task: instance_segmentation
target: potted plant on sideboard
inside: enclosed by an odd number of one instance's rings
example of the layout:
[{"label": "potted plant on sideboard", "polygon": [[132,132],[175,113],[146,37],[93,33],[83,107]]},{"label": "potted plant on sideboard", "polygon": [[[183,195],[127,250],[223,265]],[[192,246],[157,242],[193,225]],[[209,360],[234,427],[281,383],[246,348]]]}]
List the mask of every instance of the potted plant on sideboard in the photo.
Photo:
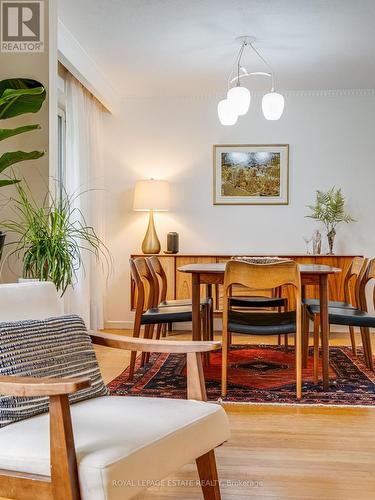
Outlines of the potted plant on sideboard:
[{"label": "potted plant on sideboard", "polygon": [[312,211],[311,215],[307,215],[306,217],[317,220],[323,223],[326,229],[329,248],[329,255],[333,255],[334,240],[336,235],[336,229],[337,225],[343,222],[348,223],[356,221],[345,210],[345,200],[341,189],[336,189],[333,187],[326,192],[316,190],[316,198],[315,205],[308,205],[307,207]]},{"label": "potted plant on sideboard", "polygon": [[[35,113],[39,111],[46,97],[46,91],[43,85],[39,82],[31,79],[21,78],[13,78],[0,81],[0,119],[2,120],[11,118],[28,113]],[[34,151],[28,152],[17,150],[19,151],[1,152],[0,161],[0,175],[11,166],[23,161],[38,159],[44,155],[44,151]],[[0,128],[0,141],[28,132],[41,128],[39,124],[32,124],[11,128]],[[14,184],[19,183],[19,179],[8,177],[0,178],[0,188]],[[0,229],[0,260],[2,254],[5,238],[5,234]]]}]

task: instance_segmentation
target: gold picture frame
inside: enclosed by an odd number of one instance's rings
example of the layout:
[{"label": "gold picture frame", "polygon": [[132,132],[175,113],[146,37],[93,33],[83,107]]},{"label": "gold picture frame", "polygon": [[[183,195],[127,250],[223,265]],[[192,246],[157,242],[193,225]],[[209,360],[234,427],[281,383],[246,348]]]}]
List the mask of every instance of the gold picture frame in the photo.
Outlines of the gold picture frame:
[{"label": "gold picture frame", "polygon": [[213,145],[213,205],[289,205],[289,144],[261,144],[257,145],[229,144]]}]

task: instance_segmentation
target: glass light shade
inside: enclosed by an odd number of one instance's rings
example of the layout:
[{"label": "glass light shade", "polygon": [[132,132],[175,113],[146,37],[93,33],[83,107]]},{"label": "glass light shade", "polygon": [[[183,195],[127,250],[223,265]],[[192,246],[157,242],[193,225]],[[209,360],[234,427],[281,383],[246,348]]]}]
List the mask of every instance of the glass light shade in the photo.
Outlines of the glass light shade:
[{"label": "glass light shade", "polygon": [[166,181],[150,179],[148,180],[138,180],[135,185],[133,209],[137,211],[146,211],[150,210],[159,211],[169,211],[170,194],[169,183]]},{"label": "glass light shade", "polygon": [[246,87],[236,86],[229,89],[227,94],[227,98],[231,105],[238,115],[244,115],[248,112],[251,100],[251,96],[250,92]]},{"label": "glass light shade", "polygon": [[283,112],[284,108],[285,101],[284,97],[280,94],[275,92],[270,92],[263,96],[262,101],[262,108],[264,116],[267,120],[278,120],[281,116]]},{"label": "glass light shade", "polygon": [[219,119],[222,125],[229,126],[233,125],[237,122],[238,116],[236,112],[228,99],[224,99],[219,102],[217,108]]}]

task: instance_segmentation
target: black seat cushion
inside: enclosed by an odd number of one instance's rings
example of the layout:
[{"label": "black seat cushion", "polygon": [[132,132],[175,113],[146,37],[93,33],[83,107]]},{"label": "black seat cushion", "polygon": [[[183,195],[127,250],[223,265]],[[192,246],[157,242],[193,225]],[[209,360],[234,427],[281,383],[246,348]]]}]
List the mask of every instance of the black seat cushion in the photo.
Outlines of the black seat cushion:
[{"label": "black seat cushion", "polygon": [[280,313],[253,313],[234,311],[229,311],[228,318],[228,331],[238,333],[261,335],[295,333],[296,329],[296,315],[295,311]]},{"label": "black seat cushion", "polygon": [[264,297],[252,296],[254,297],[248,296],[250,297],[230,297],[229,302],[231,306],[240,307],[255,307],[259,308],[268,307],[285,307],[287,302],[287,298],[278,298]]},{"label": "black seat cushion", "polygon": [[[179,307],[192,306],[192,300],[190,299],[182,299],[180,300],[168,300],[162,301],[159,305],[159,307]],[[200,302],[201,305],[206,305],[213,301],[211,300],[213,299],[202,298]]]},{"label": "black seat cushion", "polygon": [[[361,310],[357,309],[332,308],[330,307],[328,311],[329,313],[329,323],[331,324],[352,326],[363,327],[368,327],[375,328],[375,316]],[[319,314],[320,310],[319,306],[309,306],[309,310],[314,314]]]},{"label": "black seat cushion", "polygon": [[153,324],[175,322],[187,322],[192,321],[192,312],[191,307],[164,307],[160,308],[153,308],[148,310],[142,314],[141,320],[141,324]]},{"label": "black seat cushion", "polygon": [[[329,301],[329,307],[340,308],[344,308],[355,309],[355,307],[351,304],[347,302],[339,301]],[[320,303],[319,299],[303,299],[303,303],[306,305],[311,306],[318,306],[321,304]]]}]

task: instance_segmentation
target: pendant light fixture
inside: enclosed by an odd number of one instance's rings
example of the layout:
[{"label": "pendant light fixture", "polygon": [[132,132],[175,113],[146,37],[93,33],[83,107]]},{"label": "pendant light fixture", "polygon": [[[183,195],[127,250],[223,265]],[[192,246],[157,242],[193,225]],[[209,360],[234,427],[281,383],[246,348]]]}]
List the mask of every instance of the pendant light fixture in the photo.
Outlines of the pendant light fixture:
[{"label": "pendant light fixture", "polygon": [[[246,77],[257,76],[265,76],[271,78],[271,87],[270,92],[264,95],[262,99],[262,109],[264,117],[268,120],[278,120],[283,113],[285,101],[283,95],[274,91],[274,72],[272,68],[269,64],[254,46],[255,38],[250,36],[243,36],[236,39],[240,41],[241,45],[236,61],[235,67],[231,72],[228,79],[228,86],[227,97],[219,102],[218,107],[218,114],[221,125],[230,126],[236,123],[239,116],[246,115],[250,107],[251,97],[250,91],[245,87],[241,85],[241,79]],[[243,53],[246,47],[250,47],[257,56],[266,66],[269,72],[258,71],[249,73],[241,64]],[[237,72],[234,77],[233,72]]]}]

